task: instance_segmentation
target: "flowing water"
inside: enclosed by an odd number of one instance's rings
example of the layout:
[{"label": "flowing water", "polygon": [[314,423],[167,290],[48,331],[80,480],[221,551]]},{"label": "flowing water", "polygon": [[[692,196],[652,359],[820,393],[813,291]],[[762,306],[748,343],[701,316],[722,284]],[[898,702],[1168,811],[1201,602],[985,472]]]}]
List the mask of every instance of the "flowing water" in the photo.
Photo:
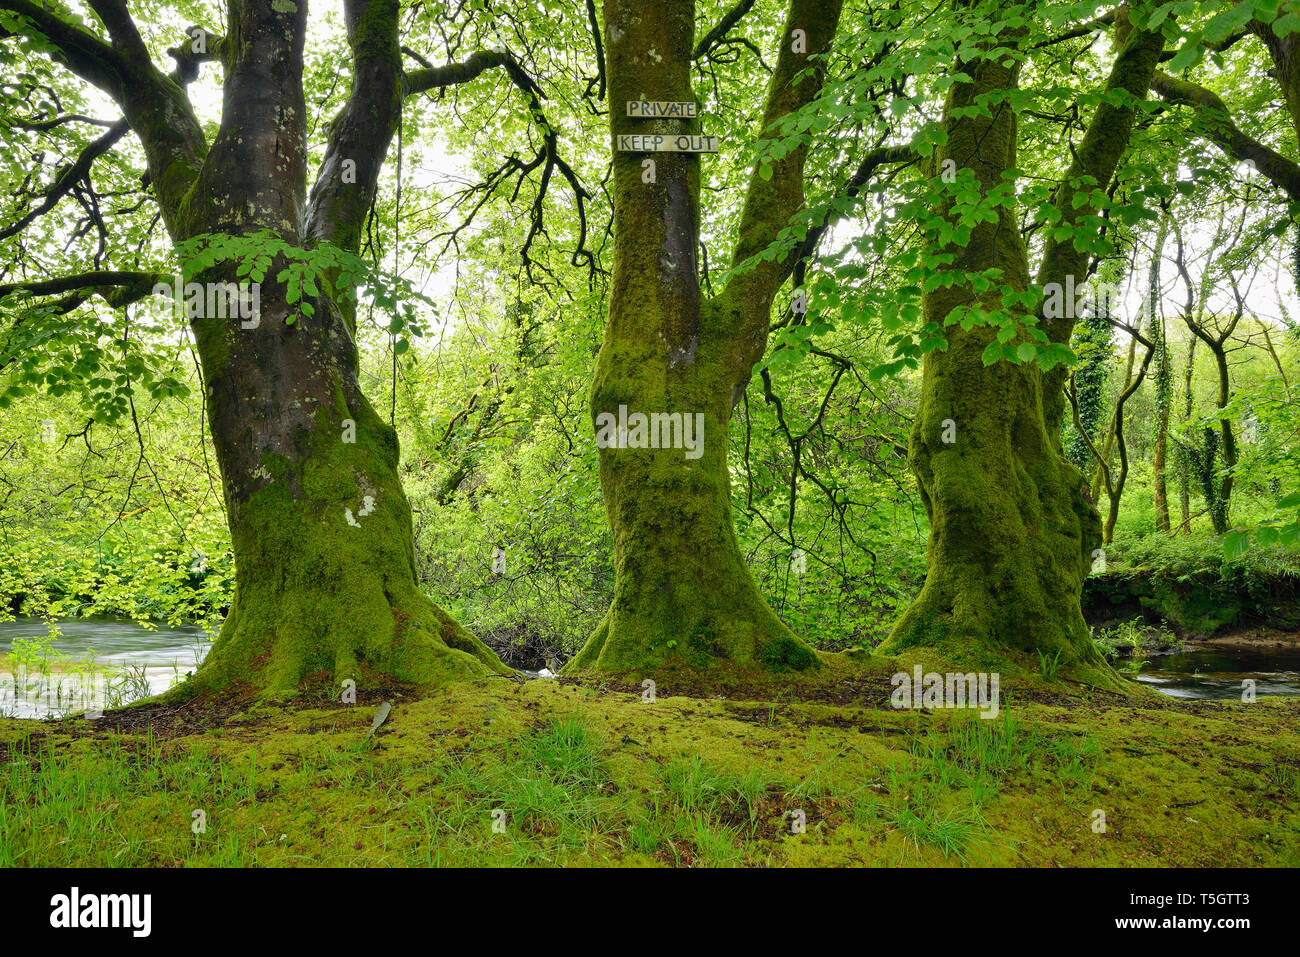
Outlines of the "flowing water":
[{"label": "flowing water", "polygon": [[9,659],[0,666],[0,715],[27,718],[70,713],[88,708],[121,705],[147,695],[160,693],[194,669],[211,644],[200,627],[158,625],[149,629],[131,621],[111,619],[74,619],[56,622],[59,634],[50,640],[48,623],[38,619],[22,618],[11,622],[0,622],[0,655]]},{"label": "flowing water", "polygon": [[1218,646],[1155,656],[1143,662],[1141,671],[1134,677],[1164,694],[1181,699],[1241,700],[1247,679],[1253,681],[1255,695],[1300,696],[1300,648],[1280,649],[1228,647]]},{"label": "flowing water", "polygon": [[[199,627],[141,627],[137,622],[109,619],[74,619],[57,623],[60,635],[48,641],[48,624],[35,618],[0,623],[0,656],[9,656],[8,666],[0,665],[0,716],[32,718],[74,712],[90,707],[119,706],[146,695],[161,693],[196,667],[211,644]],[[1222,647],[1190,650],[1141,660],[1136,679],[1173,698],[1241,700],[1244,679],[1254,680],[1256,695],[1300,696],[1300,648],[1282,650]],[[520,672],[529,677],[552,677],[548,672]]]}]

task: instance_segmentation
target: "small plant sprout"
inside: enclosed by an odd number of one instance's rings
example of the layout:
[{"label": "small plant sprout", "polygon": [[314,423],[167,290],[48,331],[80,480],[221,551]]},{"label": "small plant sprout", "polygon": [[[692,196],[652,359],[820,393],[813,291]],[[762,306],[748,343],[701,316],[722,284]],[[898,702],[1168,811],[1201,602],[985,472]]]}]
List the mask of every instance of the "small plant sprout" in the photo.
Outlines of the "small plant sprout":
[{"label": "small plant sprout", "polygon": [[1054,679],[1062,663],[1063,649],[1058,649],[1054,655],[1047,655],[1041,648],[1037,653],[1039,661],[1039,666],[1040,674],[1045,678],[1049,680]]}]

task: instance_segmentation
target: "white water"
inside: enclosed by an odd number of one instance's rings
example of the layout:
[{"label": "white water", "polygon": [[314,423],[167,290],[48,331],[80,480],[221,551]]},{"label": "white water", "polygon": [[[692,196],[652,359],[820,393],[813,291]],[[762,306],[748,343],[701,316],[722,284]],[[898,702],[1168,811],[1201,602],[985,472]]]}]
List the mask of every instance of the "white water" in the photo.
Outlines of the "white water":
[{"label": "white water", "polygon": [[[22,640],[15,650],[16,639],[44,639],[48,634],[48,625],[40,619],[23,619],[0,623],[0,655],[10,656],[10,667],[0,668],[0,716],[33,718],[70,713],[90,708],[124,704],[143,696],[163,692],[197,666],[210,645],[202,629],[195,627],[143,627],[132,621],[109,619],[76,619],[58,622],[59,636],[51,642],[44,664],[34,661],[20,667]],[[92,662],[99,667],[88,671],[83,663]]]}]

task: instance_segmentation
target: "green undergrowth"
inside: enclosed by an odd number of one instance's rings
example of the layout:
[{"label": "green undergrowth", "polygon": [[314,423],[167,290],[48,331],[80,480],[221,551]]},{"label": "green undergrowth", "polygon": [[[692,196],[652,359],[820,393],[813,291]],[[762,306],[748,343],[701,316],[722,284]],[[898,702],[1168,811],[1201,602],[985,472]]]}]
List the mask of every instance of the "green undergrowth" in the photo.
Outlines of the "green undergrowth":
[{"label": "green undergrowth", "polygon": [[[0,720],[0,866],[295,866],[570,865],[759,866],[844,865],[1300,865],[1300,700],[1266,699],[1251,705],[1115,697],[1012,695],[993,720],[971,711],[905,711],[888,708],[888,681],[869,675],[819,699],[677,696],[669,681],[658,684],[655,700],[597,683],[487,679],[449,686],[423,697],[388,691],[351,706],[317,700],[254,704],[211,701],[113,712],[97,723]],[[387,720],[367,739],[380,699],[393,702]]]},{"label": "green undergrowth", "polygon": [[1084,614],[1094,623],[1109,623],[1141,616],[1151,624],[1165,623],[1181,637],[1209,637],[1231,627],[1257,625],[1290,631],[1300,628],[1300,553],[1276,547],[1256,547],[1234,557],[1226,557],[1222,539],[1205,531],[1195,535],[1117,539],[1109,551],[1106,571],[1086,579],[1083,595]]}]

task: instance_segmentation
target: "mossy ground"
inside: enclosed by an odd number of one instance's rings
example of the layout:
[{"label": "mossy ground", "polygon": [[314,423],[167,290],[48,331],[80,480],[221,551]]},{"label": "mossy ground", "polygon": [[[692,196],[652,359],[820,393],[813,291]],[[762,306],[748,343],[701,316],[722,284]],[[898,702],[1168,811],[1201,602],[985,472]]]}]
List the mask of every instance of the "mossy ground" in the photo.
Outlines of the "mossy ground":
[{"label": "mossy ground", "polygon": [[[1179,703],[1150,694],[1073,693],[1027,675],[1003,682],[1004,708],[994,721],[957,711],[909,712],[889,708],[889,677],[903,661],[830,657],[817,673],[718,694],[661,680],[652,704],[633,685],[545,680],[484,679],[449,685],[423,696],[401,687],[370,691],[353,707],[306,694],[286,704],[212,699],[113,711],[98,723],[0,720],[0,865],[227,866],[534,864],[661,865],[1300,865],[1300,700],[1264,699],[1255,704]],[[365,740],[380,700],[392,701],[392,713],[370,741]],[[206,833],[191,833],[196,809],[206,815]],[[794,811],[804,812],[806,833],[791,833]],[[1094,831],[1097,810],[1105,812],[1106,832]],[[504,832],[492,829],[497,810],[504,812]]]}]

